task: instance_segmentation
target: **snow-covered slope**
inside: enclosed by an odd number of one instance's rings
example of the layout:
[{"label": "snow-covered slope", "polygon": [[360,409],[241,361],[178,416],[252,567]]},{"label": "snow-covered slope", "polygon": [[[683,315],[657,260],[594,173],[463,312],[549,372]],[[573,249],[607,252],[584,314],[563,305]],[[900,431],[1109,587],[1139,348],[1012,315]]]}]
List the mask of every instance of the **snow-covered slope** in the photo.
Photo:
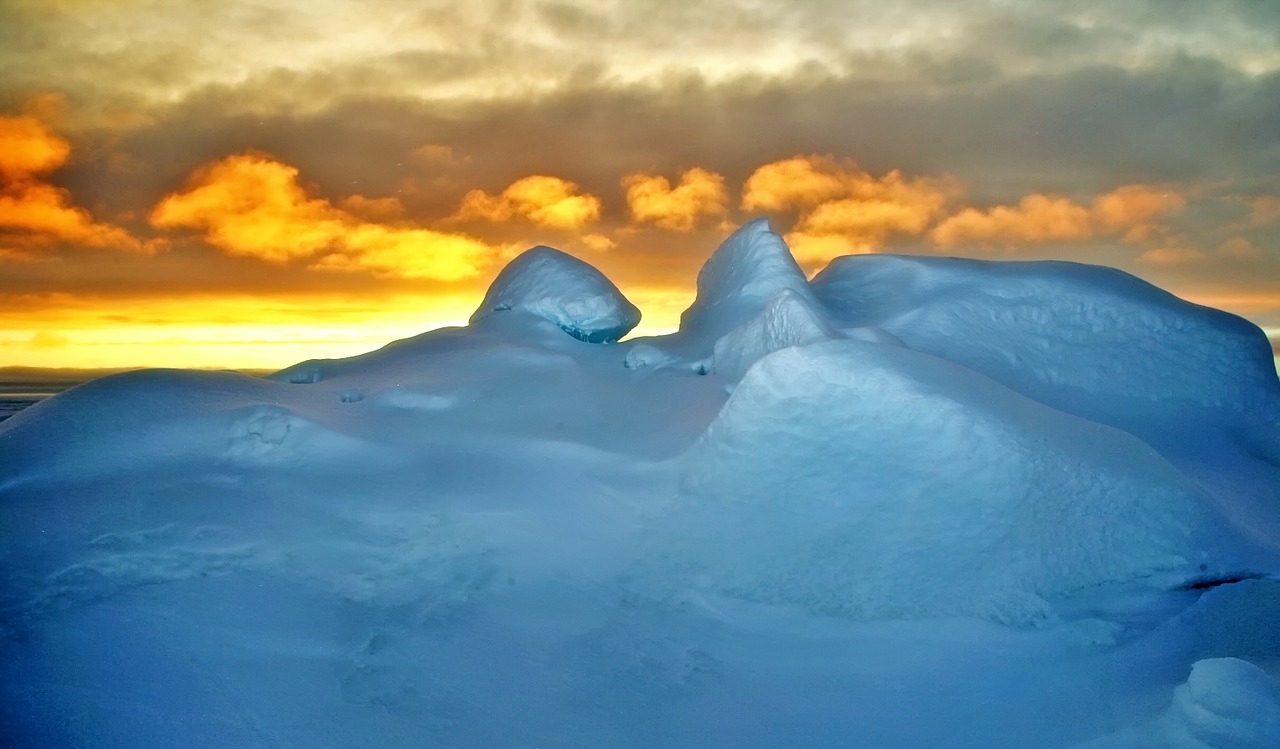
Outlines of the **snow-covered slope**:
[{"label": "snow-covered slope", "polygon": [[788,288],[783,288],[772,296],[759,314],[717,339],[713,348],[711,364],[717,374],[731,382],[740,380],[752,364],[768,354],[791,347],[840,338],[838,334],[809,300]]},{"label": "snow-covered slope", "polygon": [[1166,586],[1198,577],[1203,570],[1224,571],[1209,551],[1206,536],[1214,527],[1207,495],[1134,436],[1048,408],[954,363],[905,348],[865,342],[839,341],[778,351],[752,368],[689,457],[685,480],[691,500],[690,515],[677,521],[690,529],[690,553],[716,589],[752,600],[795,604],[816,612],[878,617],[974,615],[1027,624],[1050,614],[1048,601],[1106,583],[1159,577]]},{"label": "snow-covered slope", "polygon": [[778,236],[763,221],[745,225],[711,256],[677,334],[617,343],[639,314],[598,270],[554,250],[538,247],[516,258],[496,279],[468,326],[430,332],[351,359],[304,362],[268,378],[158,369],[104,378],[48,399],[0,425],[0,743],[22,746],[465,747],[1258,747],[1274,744],[1274,679],[1280,658],[1280,407],[1262,333],[1239,318],[1187,304],[1119,272],[1062,263],[1002,263],[880,256],[839,259],[809,285]]},{"label": "snow-covered slope", "polygon": [[492,284],[470,321],[474,323],[503,311],[526,312],[550,320],[574,337],[590,343],[610,343],[619,340],[640,322],[640,312],[609,280],[593,267],[553,248],[539,246],[524,252],[505,267]]}]

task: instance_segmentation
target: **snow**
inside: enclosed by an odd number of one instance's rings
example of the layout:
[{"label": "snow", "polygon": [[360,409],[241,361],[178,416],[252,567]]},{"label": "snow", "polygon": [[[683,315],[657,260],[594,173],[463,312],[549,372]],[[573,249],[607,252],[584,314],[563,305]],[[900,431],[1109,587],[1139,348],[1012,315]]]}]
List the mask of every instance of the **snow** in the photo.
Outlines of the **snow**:
[{"label": "snow", "polygon": [[767,219],[757,219],[742,226],[722,243],[703,266],[697,278],[695,301],[681,315],[680,329],[674,334],[645,340],[635,345],[645,345],[644,361],[663,359],[667,365],[686,364],[696,371],[706,371],[717,340],[756,318],[784,291],[792,295],[784,304],[793,310],[797,305],[816,306],[816,300],[803,273],[781,237],[771,229]]},{"label": "snow", "polygon": [[1235,658],[1217,658],[1198,661],[1193,665],[1186,681],[1175,689],[1172,701],[1165,713],[1149,725],[1120,732],[1089,744],[1081,749],[1216,749],[1269,749],[1280,745],[1280,686],[1261,669],[1247,661]]},{"label": "snow", "polygon": [[954,363],[905,348],[865,342],[839,341],[780,350],[753,366],[689,457],[684,481],[690,498],[677,524],[690,528],[689,551],[716,590],[753,600],[798,605],[816,613],[865,617],[982,616],[1025,625],[1050,614],[1049,600],[1104,583],[1164,576],[1164,584],[1182,582],[1217,564],[1207,553],[1203,537],[1216,526],[1206,494],[1132,435],[1050,409]]},{"label": "snow", "polygon": [[713,348],[712,366],[716,372],[729,381],[740,381],[752,364],[769,353],[796,346],[836,339],[840,337],[809,301],[789,288],[783,288],[774,294],[759,314],[718,339]]},{"label": "snow", "polygon": [[499,274],[469,326],[432,331],[350,359],[303,362],[264,379],[225,372],[147,370],[106,377],[45,400],[0,424],[0,742],[19,746],[402,747],[835,747],[1276,747],[1276,675],[1280,669],[1280,390],[1261,331],[1228,314],[1191,305],[1117,271],[1063,263],[1003,263],[883,256],[840,258],[810,284],[765,221],[743,226],[711,256],[677,334],[617,342],[639,315],[598,270],[547,247],[523,253]]},{"label": "snow", "polygon": [[469,320],[474,324],[498,312],[513,311],[530,313],[551,321],[576,338],[591,343],[610,343],[620,339],[640,322],[640,311],[599,271],[587,264],[553,248],[539,246],[526,251],[509,263],[493,282],[480,305]]}]

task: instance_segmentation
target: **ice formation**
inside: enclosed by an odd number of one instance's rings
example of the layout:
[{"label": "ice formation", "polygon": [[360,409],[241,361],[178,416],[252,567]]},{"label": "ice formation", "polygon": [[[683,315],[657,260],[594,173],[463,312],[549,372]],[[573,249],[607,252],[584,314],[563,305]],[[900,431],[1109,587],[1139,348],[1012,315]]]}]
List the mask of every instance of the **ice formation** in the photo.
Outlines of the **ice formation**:
[{"label": "ice formation", "polygon": [[1276,414],[1280,409],[1280,394],[1268,341],[1253,324],[1224,312],[1194,305],[1118,270],[1066,262],[1007,262],[883,255],[839,257],[814,278],[812,287],[838,327],[873,327],[887,331],[913,349],[950,359],[1055,407],[1097,417],[1139,409],[1150,412],[1153,403],[1230,409],[1237,413]]},{"label": "ice formation", "polygon": [[476,323],[498,312],[511,310],[531,313],[551,321],[576,338],[591,343],[607,343],[617,341],[638,324],[641,313],[606,277],[593,267],[553,248],[539,246],[526,251],[506,266],[494,281],[469,322]]},{"label": "ice formation", "polygon": [[809,283],[767,221],[742,226],[708,259],[678,333],[611,344],[637,324],[638,312],[598,270],[548,247],[525,252],[500,273],[468,326],[428,332],[349,359],[304,362],[268,377],[158,369],[103,378],[40,403],[0,424],[0,741],[22,746],[360,747],[475,746],[646,747],[1015,746],[1027,749],[1275,746],[1280,632],[1280,390],[1262,332],[1239,318],[1186,303],[1120,272],[1068,263],[1003,263],[887,256],[842,257]]},{"label": "ice formation", "polygon": [[1202,532],[1212,524],[1207,495],[1134,436],[1048,408],[952,362],[900,347],[864,342],[838,341],[784,349],[761,360],[746,376],[689,457],[685,482],[691,497],[689,516],[680,515],[679,524],[691,528],[690,549],[704,577],[718,590],[754,600],[794,604],[816,612],[877,617],[965,614],[1027,624],[1050,611],[1045,601],[1102,584],[1171,572],[1176,583],[1215,563],[1206,553]]},{"label": "ice formation", "polygon": [[840,337],[821,314],[815,310],[812,302],[789,288],[783,288],[772,296],[759,314],[719,338],[713,346],[712,365],[717,374],[732,382],[740,380],[754,362],[772,352],[801,345],[836,339]]}]

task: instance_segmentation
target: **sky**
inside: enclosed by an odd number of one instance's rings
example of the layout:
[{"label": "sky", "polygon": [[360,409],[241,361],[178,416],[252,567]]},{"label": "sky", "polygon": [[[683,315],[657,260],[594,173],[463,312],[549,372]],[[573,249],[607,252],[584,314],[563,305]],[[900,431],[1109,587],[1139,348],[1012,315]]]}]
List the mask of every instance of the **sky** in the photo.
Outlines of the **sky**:
[{"label": "sky", "polygon": [[722,238],[746,219],[767,215],[809,273],[843,253],[890,252],[1013,260],[1050,258],[1113,265],[1191,300],[1241,314],[1280,339],[1280,3],[1269,0],[946,1],[796,0],[623,2],[263,0],[3,0],[0,4],[0,366],[82,367],[147,366],[276,368],[309,358],[353,355],[438,326],[463,324],[500,268],[523,249],[544,243],[600,267],[644,313],[639,332],[670,331],[693,296],[696,272]]}]

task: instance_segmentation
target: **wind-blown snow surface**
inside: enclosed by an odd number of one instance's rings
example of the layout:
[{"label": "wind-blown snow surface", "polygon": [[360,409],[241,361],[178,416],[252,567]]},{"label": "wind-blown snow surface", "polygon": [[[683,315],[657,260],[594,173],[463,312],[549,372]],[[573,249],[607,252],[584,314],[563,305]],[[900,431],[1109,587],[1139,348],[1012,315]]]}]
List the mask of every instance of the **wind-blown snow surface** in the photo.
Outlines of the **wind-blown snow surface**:
[{"label": "wind-blown snow surface", "polygon": [[1060,263],[1004,263],[882,256],[840,258],[810,284],[766,222],[752,222],[728,239],[699,274],[697,298],[674,335],[608,344],[636,324],[635,308],[595,269],[546,247],[521,255],[500,275],[468,327],[434,331],[352,359],[305,362],[268,378],[157,369],[104,378],[40,403],[0,425],[0,737],[18,746],[489,747],[1274,747],[1280,734],[1280,389],[1260,330],[1227,314],[1190,305],[1117,271]]}]

